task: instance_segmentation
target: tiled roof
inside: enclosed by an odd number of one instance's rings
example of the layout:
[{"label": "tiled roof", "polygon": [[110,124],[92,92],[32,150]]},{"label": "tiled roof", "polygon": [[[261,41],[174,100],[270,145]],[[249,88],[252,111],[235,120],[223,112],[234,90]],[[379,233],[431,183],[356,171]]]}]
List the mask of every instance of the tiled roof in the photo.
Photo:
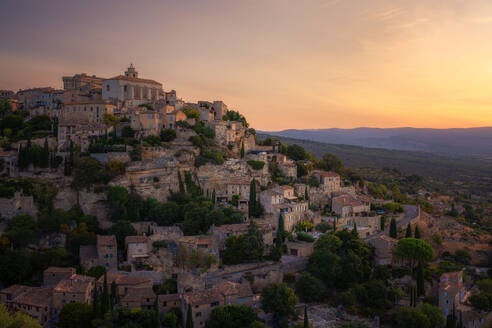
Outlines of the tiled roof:
[{"label": "tiled roof", "polygon": [[14,299],[14,303],[42,307],[51,305],[51,301],[53,293],[53,288],[32,287]]},{"label": "tiled roof", "polygon": [[105,236],[107,235],[97,235],[97,245],[100,246],[117,246],[116,237],[113,235]]},{"label": "tiled roof", "polygon": [[148,239],[146,236],[142,235],[143,236],[127,236],[125,239],[125,243],[126,245],[130,243],[146,243]]},{"label": "tiled roof", "polygon": [[342,195],[333,198],[332,201],[333,202],[339,203],[342,206],[360,206],[365,204],[362,202],[350,195]]},{"label": "tiled roof", "polygon": [[[132,276],[128,275],[116,274],[112,274],[108,273],[107,276],[107,284],[111,284],[114,280],[117,285],[137,285],[149,283],[152,284],[152,282],[151,278],[139,277]],[[104,281],[104,276],[101,276],[98,281],[98,283],[103,283]]]},{"label": "tiled roof", "polygon": [[175,301],[180,300],[180,295],[178,294],[165,294],[163,295],[158,295],[158,298],[159,302],[171,301]]},{"label": "tiled roof", "polygon": [[127,290],[126,294],[124,296],[121,300],[121,302],[128,302],[137,301],[137,302],[143,299],[150,298],[155,298],[156,296],[152,288],[153,287],[129,287]]},{"label": "tiled roof", "polygon": [[241,284],[223,280],[212,287],[208,289],[195,291],[190,293],[186,293],[184,296],[186,303],[191,304],[204,304],[216,302],[223,302],[226,296],[237,295],[238,297],[251,296],[253,295],[253,293],[249,284],[250,283],[245,283]]},{"label": "tiled roof", "polygon": [[331,171],[323,171],[317,170],[312,172],[314,173],[312,174],[317,174],[324,177],[340,177],[339,174],[336,173]]},{"label": "tiled roof", "polygon": [[103,100],[84,100],[86,101],[71,102],[63,104],[66,106],[69,105],[77,105],[92,104],[96,104],[111,105],[111,103],[107,101]]},{"label": "tiled roof", "polygon": [[162,86],[162,84],[156,81],[149,79],[145,79],[128,77],[123,75],[119,75],[108,79],[109,80],[122,80],[134,82],[146,83],[155,84],[161,86]]},{"label": "tiled roof", "polygon": [[62,292],[79,293],[86,293],[96,278],[87,276],[74,274],[70,279],[63,280],[58,283],[53,291],[55,292],[64,293]]},{"label": "tiled roof", "polygon": [[12,294],[14,295],[24,291],[28,289],[33,288],[28,286],[15,284],[16,285],[11,285],[11,286],[2,290],[0,290],[0,293],[7,294]]}]

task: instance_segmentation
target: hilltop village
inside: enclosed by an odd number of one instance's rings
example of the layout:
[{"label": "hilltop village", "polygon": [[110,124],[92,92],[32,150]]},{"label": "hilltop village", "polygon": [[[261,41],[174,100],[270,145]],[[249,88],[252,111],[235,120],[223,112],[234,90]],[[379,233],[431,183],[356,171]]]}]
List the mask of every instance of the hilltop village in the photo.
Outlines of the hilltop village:
[{"label": "hilltop village", "polygon": [[[270,138],[260,140],[243,115],[219,100],[186,103],[174,90],[166,91],[160,82],[141,77],[132,64],[122,74],[107,78],[84,74],[62,77],[63,90],[46,87],[0,92],[0,235],[0,322],[20,322],[22,327],[255,327],[491,327],[492,279],[488,262],[474,261],[476,254],[465,247],[451,250],[443,247],[443,238],[451,238],[446,230],[437,229],[441,221],[409,198],[403,198],[396,189],[387,197],[377,197],[374,188],[330,153],[318,159],[296,145],[289,146]],[[450,219],[449,226],[474,233],[472,229]]]}]

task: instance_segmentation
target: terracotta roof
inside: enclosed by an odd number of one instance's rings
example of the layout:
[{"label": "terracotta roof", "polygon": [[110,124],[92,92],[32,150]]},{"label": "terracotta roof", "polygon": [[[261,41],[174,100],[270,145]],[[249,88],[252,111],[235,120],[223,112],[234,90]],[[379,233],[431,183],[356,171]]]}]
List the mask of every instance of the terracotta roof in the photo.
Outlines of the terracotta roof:
[{"label": "terracotta roof", "polygon": [[100,246],[117,246],[117,244],[116,237],[113,235],[105,236],[107,235],[97,235],[97,245]]},{"label": "terracotta roof", "polygon": [[96,278],[87,276],[74,274],[70,279],[63,280],[58,283],[54,289],[54,292],[58,292],[60,293],[64,292],[77,293],[86,293],[87,291],[94,282]]},{"label": "terracotta roof", "polygon": [[226,185],[249,185],[250,183],[251,182],[247,179],[237,178],[230,178],[232,179],[227,179],[226,183],[228,184]]},{"label": "terracotta roof", "polygon": [[7,294],[11,294],[15,295],[28,289],[33,288],[28,286],[23,285],[19,285],[15,284],[15,285],[8,286],[10,287],[0,290],[0,293]]},{"label": "terracotta roof", "polygon": [[173,301],[180,300],[180,295],[178,294],[165,294],[163,295],[158,295],[158,301],[160,302],[169,301]]},{"label": "terracotta roof", "polygon": [[278,187],[284,190],[291,190],[295,189],[291,186],[287,185],[282,185]]},{"label": "terracotta roof", "polygon": [[130,243],[145,243],[149,240],[148,239],[146,236],[142,235],[143,236],[127,236],[125,239],[125,245],[129,244]]},{"label": "terracotta roof", "polygon": [[157,85],[162,86],[162,84],[156,81],[149,79],[145,79],[128,77],[123,75],[120,75],[113,77],[106,80],[122,80],[134,82],[148,83]]},{"label": "terracotta roof", "polygon": [[[152,282],[151,278],[139,277],[132,276],[119,274],[109,274],[108,272],[107,276],[107,280],[108,284],[111,284],[114,280],[117,285],[137,285],[149,283],[152,284]],[[103,284],[104,280],[104,276],[101,276],[97,282]]]},{"label": "terracotta roof", "polygon": [[249,283],[245,283],[241,284],[223,280],[212,287],[208,289],[195,291],[190,293],[186,293],[184,296],[186,303],[191,304],[205,304],[215,302],[223,302],[226,296],[236,295],[241,297],[246,296],[252,296],[253,294]]},{"label": "terracotta roof", "polygon": [[121,298],[121,302],[141,301],[142,299],[151,298],[155,298],[156,296],[152,288],[153,287],[129,287],[126,292],[126,293],[122,299]]},{"label": "terracotta roof", "polygon": [[342,195],[340,196],[334,197],[332,200],[332,202],[336,202],[340,204],[342,206],[361,206],[365,204],[353,196],[349,195]]},{"label": "terracotta roof", "polygon": [[340,177],[339,174],[336,173],[331,171],[323,171],[317,170],[312,172],[314,173],[312,174],[317,174],[324,177]]},{"label": "terracotta roof", "polygon": [[13,303],[42,307],[51,305],[51,301],[53,293],[53,288],[32,287],[14,299]]},{"label": "terracotta roof", "polygon": [[104,100],[84,100],[86,101],[71,102],[63,104],[66,106],[69,105],[76,105],[93,104],[98,104],[109,105],[113,105],[109,102]]}]

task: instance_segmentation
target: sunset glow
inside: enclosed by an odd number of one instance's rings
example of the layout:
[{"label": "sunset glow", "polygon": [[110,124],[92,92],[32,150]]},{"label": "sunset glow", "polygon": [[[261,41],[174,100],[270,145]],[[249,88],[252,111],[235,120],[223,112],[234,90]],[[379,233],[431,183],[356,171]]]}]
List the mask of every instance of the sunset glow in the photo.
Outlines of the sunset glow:
[{"label": "sunset glow", "polygon": [[492,126],[492,2],[488,0],[438,0],[416,1],[380,0],[254,0],[138,1],[116,0],[95,1],[37,0],[3,0],[0,5],[0,90],[47,86],[62,88],[61,76],[84,72],[103,77],[111,77],[122,73],[130,62],[134,62],[142,77],[156,80],[162,83],[165,90],[174,89],[185,101],[222,100],[230,107],[244,113],[254,128],[264,130],[373,126],[378,127],[399,127],[403,126],[440,128]]}]

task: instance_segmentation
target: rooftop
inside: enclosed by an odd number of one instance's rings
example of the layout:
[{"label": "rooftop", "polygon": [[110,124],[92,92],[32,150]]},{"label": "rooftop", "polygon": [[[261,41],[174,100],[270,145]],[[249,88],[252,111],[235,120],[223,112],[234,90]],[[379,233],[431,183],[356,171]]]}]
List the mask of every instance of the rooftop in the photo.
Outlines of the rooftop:
[{"label": "rooftop", "polygon": [[107,235],[109,236],[103,235],[97,235],[97,246],[117,246],[117,244],[116,237],[113,235]]},{"label": "rooftop", "polygon": [[127,81],[134,82],[146,83],[155,84],[162,87],[162,84],[154,80],[148,79],[135,78],[129,77],[123,75],[119,75],[108,79],[106,80],[123,80]]},{"label": "rooftop", "polygon": [[51,306],[51,300],[53,293],[53,288],[31,287],[23,293],[14,299],[14,302],[18,304],[22,304],[41,307],[47,306]]}]

